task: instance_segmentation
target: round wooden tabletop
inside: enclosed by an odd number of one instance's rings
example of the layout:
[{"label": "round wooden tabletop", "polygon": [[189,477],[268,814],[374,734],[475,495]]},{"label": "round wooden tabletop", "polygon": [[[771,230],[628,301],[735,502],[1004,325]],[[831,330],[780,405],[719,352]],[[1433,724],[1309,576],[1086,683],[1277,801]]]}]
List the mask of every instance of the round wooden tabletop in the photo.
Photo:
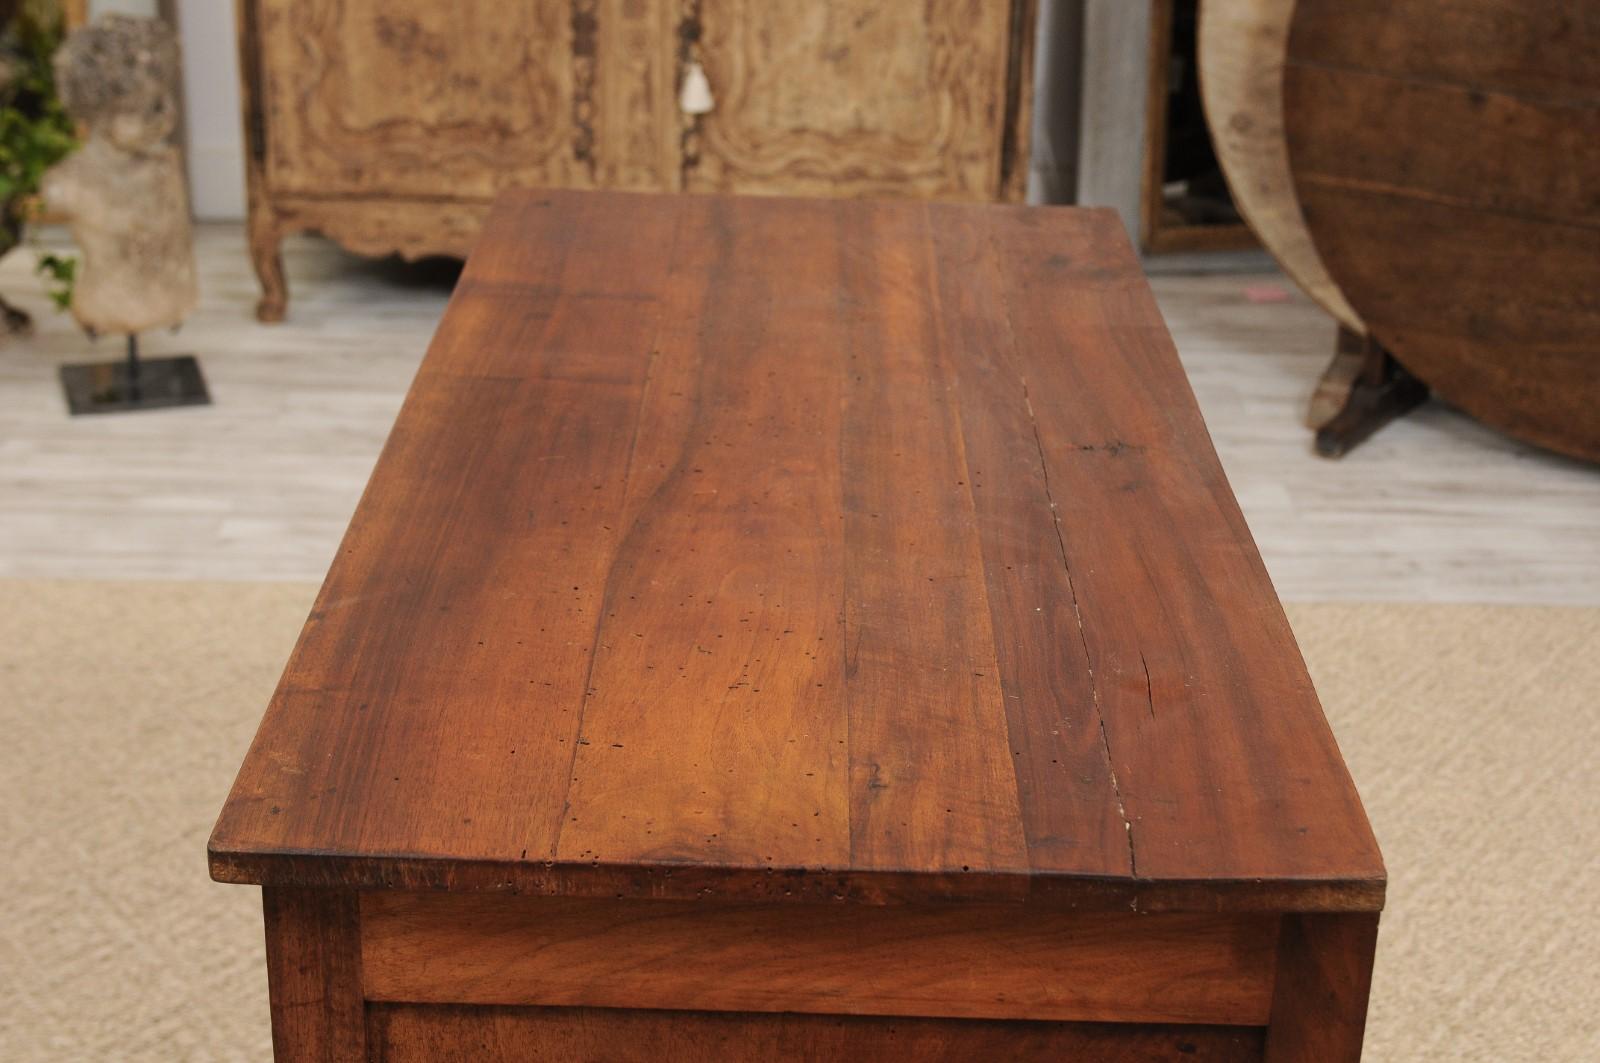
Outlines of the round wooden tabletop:
[{"label": "round wooden tabletop", "polygon": [[1375,337],[1441,397],[1509,434],[1574,456],[1600,461],[1600,62],[1600,5],[1525,4],[1508,0],[1299,0],[1292,23],[1282,89],[1290,168],[1310,233],[1331,275]]}]

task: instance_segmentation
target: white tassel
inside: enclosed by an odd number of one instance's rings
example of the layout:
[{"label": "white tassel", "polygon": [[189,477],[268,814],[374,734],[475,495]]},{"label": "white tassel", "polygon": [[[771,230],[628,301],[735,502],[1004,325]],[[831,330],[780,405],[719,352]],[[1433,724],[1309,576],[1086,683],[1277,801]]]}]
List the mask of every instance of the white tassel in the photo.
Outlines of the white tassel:
[{"label": "white tassel", "polygon": [[680,108],[686,115],[702,115],[710,112],[716,107],[709,82],[702,68],[698,62],[691,61],[687,66],[680,94]]}]

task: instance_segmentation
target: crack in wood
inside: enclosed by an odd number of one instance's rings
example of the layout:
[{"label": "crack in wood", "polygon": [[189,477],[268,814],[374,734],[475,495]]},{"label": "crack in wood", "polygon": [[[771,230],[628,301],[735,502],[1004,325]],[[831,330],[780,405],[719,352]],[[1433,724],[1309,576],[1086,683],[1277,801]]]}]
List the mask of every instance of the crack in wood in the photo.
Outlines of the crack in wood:
[{"label": "crack in wood", "polygon": [[1141,665],[1144,675],[1149,713],[1152,720],[1156,718],[1156,714],[1153,696],[1153,687],[1150,673],[1146,659],[1141,648],[1140,653]]},{"label": "crack in wood", "polygon": [[[1017,377],[1039,461],[1039,466],[1049,512],[1055,532],[1060,557],[1084,656],[1085,670],[1089,683],[1092,703],[1109,780],[1126,837],[1130,876],[1137,877],[1137,857],[1132,825],[1116,772],[1098,684],[1095,677],[1093,661],[1062,529],[1059,508],[1054,498],[1046,455],[1036,413],[1033,407],[1026,377],[1019,371]],[[1008,298],[1003,295],[1000,301],[1012,347],[1016,348],[1016,328]],[[988,252],[998,261],[1001,252],[990,229],[987,241]],[[1139,901],[1136,895],[1130,902],[1131,909],[1138,910]]]},{"label": "crack in wood", "polygon": [[[1132,825],[1127,813],[1111,750],[1098,683],[1095,679],[1092,657],[1064,540],[1058,507],[1051,488],[1047,460],[1025,377],[1019,377],[1024,401],[1038,454],[1044,486],[1082,647],[1103,751],[1106,755],[1108,775],[1127,837],[1130,875],[1137,877],[1136,853]],[[1138,901],[1136,897],[1131,904],[1137,910]]]}]

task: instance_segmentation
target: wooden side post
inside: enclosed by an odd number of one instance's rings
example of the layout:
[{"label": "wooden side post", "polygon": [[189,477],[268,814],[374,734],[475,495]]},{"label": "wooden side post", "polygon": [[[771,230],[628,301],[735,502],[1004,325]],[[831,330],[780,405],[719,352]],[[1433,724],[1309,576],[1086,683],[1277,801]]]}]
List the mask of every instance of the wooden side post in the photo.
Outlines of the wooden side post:
[{"label": "wooden side post", "polygon": [[258,320],[265,323],[280,322],[285,318],[288,294],[280,248],[283,233],[276,206],[267,191],[266,168],[266,126],[260,32],[260,0],[235,0],[240,68],[240,84],[245,144],[245,168],[247,199],[247,235],[250,255],[262,292],[256,311]]},{"label": "wooden side post", "polygon": [[1379,918],[1377,913],[1285,915],[1279,942],[1277,980],[1266,1042],[1265,1063],[1360,1063]]},{"label": "wooden side post", "polygon": [[367,1060],[364,1007],[360,976],[359,917],[356,894],[339,891],[278,888],[263,888],[263,902],[274,1053],[277,1063],[356,1063]]}]

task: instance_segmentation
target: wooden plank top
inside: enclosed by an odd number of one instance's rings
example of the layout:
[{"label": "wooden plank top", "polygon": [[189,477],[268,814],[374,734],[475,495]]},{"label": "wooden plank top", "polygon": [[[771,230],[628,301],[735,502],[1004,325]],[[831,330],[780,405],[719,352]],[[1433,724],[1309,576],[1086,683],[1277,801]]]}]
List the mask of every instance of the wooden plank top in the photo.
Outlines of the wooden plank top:
[{"label": "wooden plank top", "polygon": [[262,884],[756,900],[1010,900],[1150,910],[1368,910],[1382,907],[1384,868],[1364,814],[1122,225],[1110,211],[915,203],[519,192],[499,201],[408,397],[210,841],[213,877]]}]

